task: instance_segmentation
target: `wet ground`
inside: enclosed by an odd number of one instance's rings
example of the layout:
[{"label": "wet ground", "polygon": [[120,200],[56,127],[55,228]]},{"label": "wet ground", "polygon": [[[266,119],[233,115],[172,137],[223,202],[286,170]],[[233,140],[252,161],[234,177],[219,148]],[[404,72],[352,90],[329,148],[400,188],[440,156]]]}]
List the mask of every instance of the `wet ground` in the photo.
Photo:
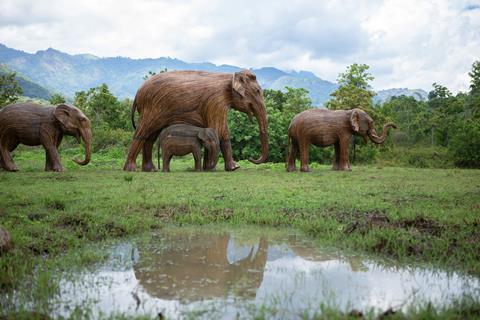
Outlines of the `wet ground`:
[{"label": "wet ground", "polygon": [[116,314],[156,316],[160,313],[168,317],[179,318],[231,318],[261,314],[276,318],[291,318],[310,317],[328,307],[348,312],[352,310],[382,312],[390,308],[403,310],[428,303],[438,306],[444,306],[465,295],[480,298],[480,279],[432,268],[407,266],[397,267],[391,261],[387,264],[316,247],[308,238],[292,231],[254,228],[228,230],[208,227],[200,228],[174,228],[163,230],[147,240],[118,243],[108,248],[110,255],[106,262],[78,273],[65,275],[60,284],[60,293],[54,315],[68,316],[75,312],[89,313],[94,316]]}]

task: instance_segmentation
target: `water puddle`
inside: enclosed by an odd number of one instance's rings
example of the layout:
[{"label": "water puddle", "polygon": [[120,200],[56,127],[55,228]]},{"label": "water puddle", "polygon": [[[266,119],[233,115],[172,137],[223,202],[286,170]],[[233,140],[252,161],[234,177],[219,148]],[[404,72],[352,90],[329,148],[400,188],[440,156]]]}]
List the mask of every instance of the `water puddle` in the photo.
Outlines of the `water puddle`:
[{"label": "water puddle", "polygon": [[480,279],[437,270],[420,268],[403,268],[388,266],[353,256],[348,256],[315,247],[309,239],[287,231],[255,229],[241,229],[229,231],[207,228],[201,229],[179,228],[165,229],[147,241],[119,243],[109,248],[111,254],[107,262],[73,276],[66,276],[60,283],[60,294],[53,315],[58,316],[69,316],[74,312],[87,310],[93,316],[117,314],[157,316],[159,312],[168,318],[223,318],[250,317],[260,314],[275,318],[294,318],[309,317],[322,312],[322,308],[331,307],[348,312],[353,309],[383,311],[391,307],[398,310],[429,302],[436,306],[444,306],[465,294],[479,298]]}]

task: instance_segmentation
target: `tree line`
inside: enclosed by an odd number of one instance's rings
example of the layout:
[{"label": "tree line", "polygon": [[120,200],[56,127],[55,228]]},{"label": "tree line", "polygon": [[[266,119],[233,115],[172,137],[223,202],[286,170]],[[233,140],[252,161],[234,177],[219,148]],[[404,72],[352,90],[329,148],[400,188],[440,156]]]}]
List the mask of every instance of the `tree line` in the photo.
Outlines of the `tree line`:
[{"label": "tree line", "polygon": [[[366,111],[374,119],[379,131],[385,122],[391,121],[397,124],[399,128],[392,131],[387,141],[380,147],[365,143],[356,136],[351,147],[356,152],[350,152],[353,163],[371,163],[380,159],[387,163],[417,166],[450,166],[480,168],[480,61],[475,61],[469,74],[470,80],[469,91],[452,94],[446,86],[434,83],[426,101],[419,101],[412,97],[404,96],[394,97],[382,103],[374,104],[372,99],[375,95],[369,83],[375,78],[368,72],[369,67],[364,64],[351,64],[337,79],[339,87],[331,94],[332,98],[325,104],[328,109],[347,109],[360,108]],[[92,121],[94,138],[93,151],[97,152],[112,147],[128,147],[133,133],[130,122],[131,99],[120,100],[112,94],[105,83],[100,86],[76,93],[72,103],[81,109]],[[269,162],[285,162],[288,140],[287,133],[290,122],[294,115],[313,106],[306,89],[286,87],[283,91],[266,89],[263,93],[268,115],[270,148]],[[246,159],[259,150],[258,127],[243,114],[238,112],[230,112],[228,122],[231,132],[232,147],[235,159]],[[0,77],[0,107],[16,101],[21,93],[21,89],[15,81],[15,74],[7,74]],[[333,156],[333,148],[311,148],[311,161],[330,163]],[[65,97],[55,93],[50,99],[49,104],[65,103]],[[144,79],[156,73],[151,71]]]}]

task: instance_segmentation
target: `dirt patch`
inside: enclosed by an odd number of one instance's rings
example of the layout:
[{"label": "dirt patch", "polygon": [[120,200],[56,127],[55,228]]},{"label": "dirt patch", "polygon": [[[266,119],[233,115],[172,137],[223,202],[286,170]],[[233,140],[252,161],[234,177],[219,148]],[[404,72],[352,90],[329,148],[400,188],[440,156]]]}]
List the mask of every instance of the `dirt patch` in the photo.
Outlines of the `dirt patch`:
[{"label": "dirt patch", "polygon": [[43,219],[46,215],[42,213],[29,212],[27,215],[27,218],[31,221],[38,221]]},{"label": "dirt patch", "polygon": [[412,219],[393,220],[386,215],[386,213],[380,210],[374,210],[370,211],[365,211],[341,212],[335,215],[338,222],[345,223],[344,233],[349,234],[355,231],[361,234],[365,234],[376,228],[384,228],[409,230],[412,234],[419,233],[440,236],[445,231],[447,227],[433,220],[420,216],[418,216]]},{"label": "dirt patch", "polygon": [[66,207],[64,202],[61,200],[47,200],[45,204],[45,206],[47,209],[54,210],[64,211]]},{"label": "dirt patch", "polygon": [[448,228],[444,225],[442,225],[435,221],[419,216],[412,219],[408,219],[401,221],[395,223],[394,226],[398,228],[410,229],[412,231],[416,231],[433,235],[438,237]]},{"label": "dirt patch", "polygon": [[112,221],[109,222],[105,224],[105,228],[108,232],[110,234],[116,237],[124,236],[126,233],[126,229],[124,226],[116,224]]},{"label": "dirt patch", "polygon": [[207,209],[206,208],[205,213],[214,216],[214,221],[226,221],[231,219],[231,218],[234,214],[234,210],[230,208],[225,208],[221,209],[212,209],[214,210]]},{"label": "dirt patch", "polygon": [[64,227],[79,227],[85,230],[88,224],[88,217],[84,215],[78,214],[65,214],[60,216],[58,221],[57,224]]},{"label": "dirt patch", "polygon": [[158,207],[155,211],[154,216],[164,221],[170,221],[173,217],[174,216],[178,214],[185,214],[189,212],[189,208],[185,205],[181,205],[177,206],[178,205],[172,206],[166,205],[164,206]]}]

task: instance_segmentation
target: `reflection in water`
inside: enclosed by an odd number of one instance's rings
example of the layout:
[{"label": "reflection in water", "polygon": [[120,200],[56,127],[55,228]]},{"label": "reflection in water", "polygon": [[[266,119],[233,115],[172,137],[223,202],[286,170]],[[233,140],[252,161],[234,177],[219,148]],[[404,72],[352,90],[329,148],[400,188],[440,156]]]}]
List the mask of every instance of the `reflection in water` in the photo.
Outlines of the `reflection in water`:
[{"label": "reflection in water", "polygon": [[232,318],[238,315],[252,317],[261,305],[272,311],[269,317],[280,318],[292,318],[302,314],[311,315],[320,312],[320,305],[335,307],[348,311],[354,308],[365,311],[372,308],[378,311],[392,307],[398,309],[429,302],[435,305],[445,305],[464,294],[480,297],[480,283],[478,279],[445,272],[418,268],[388,268],[376,263],[356,257],[345,257],[318,249],[306,239],[297,235],[279,234],[278,230],[273,234],[263,230],[253,229],[252,233],[245,232],[211,232],[181,228],[165,229],[148,242],[136,246],[129,243],[118,244],[111,249],[112,255],[108,263],[100,266],[96,270],[84,272],[72,280],[66,278],[61,284],[60,301],[53,315],[69,316],[73,306],[90,306],[94,314],[124,313],[128,315],[155,315],[160,311],[173,319],[194,313],[195,318]]},{"label": "reflection in water", "polygon": [[239,297],[254,298],[257,290],[263,279],[263,275],[267,259],[267,253],[268,245],[265,237],[261,237],[257,246],[251,246],[246,256],[234,261],[229,261],[228,253],[235,253],[238,247],[230,245],[230,235],[226,233],[217,234],[176,232],[165,236],[162,240],[167,246],[161,250],[154,253],[148,250],[140,252],[140,258],[134,267],[135,276],[146,292],[152,296],[163,299],[178,299],[190,301],[223,297],[227,296],[231,293]]}]

